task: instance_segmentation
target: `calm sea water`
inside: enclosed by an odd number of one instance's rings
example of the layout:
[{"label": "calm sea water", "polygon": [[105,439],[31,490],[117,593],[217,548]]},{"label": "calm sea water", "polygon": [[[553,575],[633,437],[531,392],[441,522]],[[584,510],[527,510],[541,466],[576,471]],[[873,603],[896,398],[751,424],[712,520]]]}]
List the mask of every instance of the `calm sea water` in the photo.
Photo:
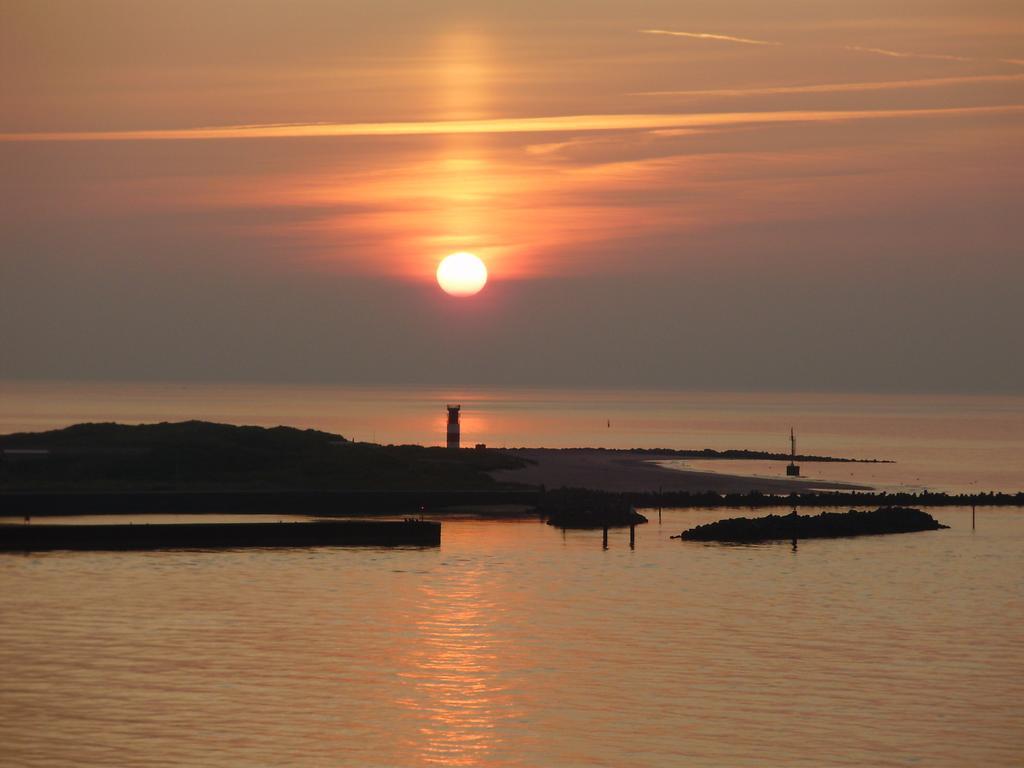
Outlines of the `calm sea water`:
[{"label": "calm sea water", "polygon": [[[708,766],[1021,765],[1024,756],[1024,509],[982,509],[972,531],[969,509],[940,509],[949,531],[882,537],[738,547],[683,543],[668,536],[729,512],[670,509],[639,530],[635,551],[624,532],[613,532],[606,552],[598,532],[562,532],[531,522],[446,521],[440,549],[333,549],[131,553],[54,553],[0,558],[0,765],[411,766]],[[0,383],[0,432],[58,427],[81,421],[146,422],[197,418],[236,423],[317,427],[365,441],[441,443],[447,401],[462,402],[464,440],[495,445],[786,449],[792,425],[805,452],[896,459],[894,465],[805,465],[805,474],[897,487],[1024,489],[1024,399],[673,393],[369,390],[257,386]],[[692,462],[701,469],[776,475],[782,468],[770,462]]]},{"label": "calm sea water", "polygon": [[536,522],[445,521],[440,549],[335,549],[133,553],[58,553],[0,556],[0,764],[7,766],[636,766],[1020,766],[1024,750],[1024,509],[983,509],[972,532],[969,508],[936,512],[952,530],[903,535],[753,546],[719,546],[669,540],[670,535],[721,513],[671,509],[638,530],[635,551],[625,531],[612,532],[606,552],[599,532],[560,532]]},{"label": "calm sea water", "polygon": [[[256,385],[0,382],[0,433],[55,428],[82,421],[152,422],[203,419],[244,424],[314,427],[343,434],[351,439],[389,443],[441,444],[444,438],[447,401],[462,403],[463,443],[514,446],[720,449],[739,448],[788,452],[790,427],[796,430],[800,452],[897,461],[896,465],[803,464],[805,477],[851,481],[879,487],[957,491],[1024,490],[1024,397],[655,392],[492,390],[383,390]],[[778,462],[699,462],[690,467],[742,474],[785,475]]]}]

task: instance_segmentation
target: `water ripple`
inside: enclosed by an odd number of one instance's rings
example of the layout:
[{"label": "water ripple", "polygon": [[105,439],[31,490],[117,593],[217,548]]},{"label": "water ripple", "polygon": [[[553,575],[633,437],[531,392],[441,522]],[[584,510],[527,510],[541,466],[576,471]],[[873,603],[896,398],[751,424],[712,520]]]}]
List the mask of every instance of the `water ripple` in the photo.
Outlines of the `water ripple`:
[{"label": "water ripple", "polygon": [[343,550],[53,554],[0,557],[0,763],[6,766],[102,765],[165,766],[637,766],[1008,766],[1021,764],[1024,687],[1024,515],[1021,510],[987,511],[980,530],[970,531],[969,510],[941,510],[952,531],[872,538],[755,547],[720,547],[671,541],[668,534],[715,517],[715,512],[665,511],[665,525],[641,527],[635,552],[623,532],[612,532],[607,552],[597,532],[560,533],[534,523],[450,522],[440,550]]}]

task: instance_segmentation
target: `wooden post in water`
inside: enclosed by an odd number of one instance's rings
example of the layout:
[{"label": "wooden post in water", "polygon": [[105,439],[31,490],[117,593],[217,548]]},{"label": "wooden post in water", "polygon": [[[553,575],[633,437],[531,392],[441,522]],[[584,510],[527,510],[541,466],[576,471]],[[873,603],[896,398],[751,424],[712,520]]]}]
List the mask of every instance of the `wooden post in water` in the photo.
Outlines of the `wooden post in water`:
[{"label": "wooden post in water", "polygon": [[629,542],[630,549],[635,549],[635,525],[631,524],[630,527],[630,544]]},{"label": "wooden post in water", "polygon": [[976,529],[975,528],[975,517],[976,505],[972,504],[972,530]]},{"label": "wooden post in water", "polygon": [[658,509],[659,515],[659,526],[662,521],[663,492],[663,488],[661,485],[659,488],[659,505]]},{"label": "wooden post in water", "polygon": [[603,529],[603,549],[607,550],[608,546],[608,528],[606,525]]}]

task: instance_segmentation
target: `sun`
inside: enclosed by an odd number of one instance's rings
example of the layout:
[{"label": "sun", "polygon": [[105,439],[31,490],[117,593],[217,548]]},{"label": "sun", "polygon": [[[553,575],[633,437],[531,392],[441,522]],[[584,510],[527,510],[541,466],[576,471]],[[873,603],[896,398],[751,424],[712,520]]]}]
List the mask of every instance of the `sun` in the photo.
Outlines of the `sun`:
[{"label": "sun", "polygon": [[437,282],[444,291],[451,295],[461,297],[470,296],[479,292],[487,282],[488,276],[487,268],[481,259],[469,252],[458,252],[446,256],[439,264],[436,272]]}]

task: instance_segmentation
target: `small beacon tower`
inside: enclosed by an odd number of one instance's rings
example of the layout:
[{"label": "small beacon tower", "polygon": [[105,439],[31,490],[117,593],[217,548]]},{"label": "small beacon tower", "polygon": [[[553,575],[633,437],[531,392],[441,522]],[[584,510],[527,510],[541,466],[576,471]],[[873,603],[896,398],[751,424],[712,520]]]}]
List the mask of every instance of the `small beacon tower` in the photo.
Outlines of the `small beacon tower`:
[{"label": "small beacon tower", "polygon": [[800,477],[800,467],[795,462],[796,453],[795,444],[795,435],[793,430],[791,427],[791,459],[789,464],[786,468],[786,472],[787,476],[796,477]]},{"label": "small beacon tower", "polygon": [[448,414],[447,429],[447,448],[452,449],[460,449],[460,428],[459,415],[461,406],[457,404],[453,405],[449,404],[447,407]]}]

